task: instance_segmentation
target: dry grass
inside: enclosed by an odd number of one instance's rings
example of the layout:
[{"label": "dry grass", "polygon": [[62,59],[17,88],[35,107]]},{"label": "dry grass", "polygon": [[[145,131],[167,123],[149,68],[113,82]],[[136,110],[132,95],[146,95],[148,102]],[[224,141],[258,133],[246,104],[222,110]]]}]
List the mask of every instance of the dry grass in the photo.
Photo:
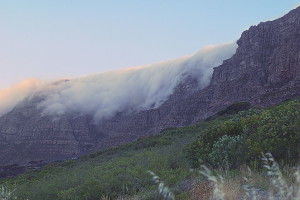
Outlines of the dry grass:
[{"label": "dry grass", "polygon": [[[142,200],[140,197],[135,195],[136,196],[132,196],[126,197],[128,196],[124,197],[126,196],[120,196],[115,200]],[[103,195],[100,200],[114,200],[112,199],[107,196],[105,196]]]},{"label": "dry grass", "polygon": [[207,167],[203,166],[199,173],[203,175],[207,180],[197,182],[193,187],[190,193],[193,200],[265,200],[300,200],[300,167],[296,168],[286,168],[281,171],[278,165],[273,158],[271,154],[267,154],[263,156],[264,166],[267,170],[267,174],[251,172],[248,167],[241,167],[237,176],[231,177],[225,173],[225,178],[219,175],[214,175]]},{"label": "dry grass", "polygon": [[[212,182],[206,181],[199,181],[199,182],[195,184],[190,192],[193,200],[212,200],[214,190],[214,186]],[[224,194],[224,199],[227,200],[231,200],[240,198],[242,195],[242,190],[240,186],[241,185],[241,181],[239,178],[236,178],[232,179],[224,180],[224,182],[222,185],[221,189]]]},{"label": "dry grass", "polygon": [[195,183],[190,193],[193,200],[210,200],[212,195],[213,195],[213,184],[211,182],[205,181],[200,182],[199,180],[199,182]]},{"label": "dry grass", "polygon": [[102,195],[100,199],[101,200],[110,200],[110,198],[108,196]]},{"label": "dry grass", "polygon": [[240,198],[242,193],[242,190],[240,186],[241,184],[241,180],[234,178],[236,179],[226,180],[223,186],[223,191],[225,194],[225,200],[231,200]]}]

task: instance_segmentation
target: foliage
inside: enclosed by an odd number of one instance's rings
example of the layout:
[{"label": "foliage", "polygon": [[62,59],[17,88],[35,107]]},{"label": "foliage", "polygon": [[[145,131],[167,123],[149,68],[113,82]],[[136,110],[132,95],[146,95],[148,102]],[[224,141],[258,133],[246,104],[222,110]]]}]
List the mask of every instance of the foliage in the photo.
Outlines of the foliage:
[{"label": "foliage", "polygon": [[205,129],[200,132],[198,136],[198,139],[193,142],[186,147],[187,154],[187,158],[191,161],[193,167],[196,167],[203,163],[207,163],[212,164],[212,161],[209,156],[213,149],[214,145],[215,142],[219,140],[219,138],[220,138],[225,135],[230,136],[238,136],[242,129],[238,122],[235,121],[230,119],[231,120],[217,120],[210,122],[209,126]]},{"label": "foliage", "polygon": [[252,126],[256,126],[256,130],[251,132],[248,137],[246,141],[249,146],[249,153],[252,158],[257,158],[262,152],[266,152],[270,151],[274,156],[278,160],[294,163],[298,161],[297,160],[300,152],[299,144],[300,145],[300,101],[291,101],[284,104],[276,106],[271,109],[266,110],[262,112],[258,119],[254,122],[245,124],[246,129]]},{"label": "foliage", "polygon": [[297,100],[293,100],[264,110],[253,109],[248,111],[243,111],[238,114],[226,119],[222,119],[211,121],[208,127],[204,130],[198,133],[198,139],[186,146],[187,157],[191,162],[194,167],[200,166],[201,162],[217,167],[220,167],[221,161],[225,160],[230,167],[235,167],[243,162],[256,167],[261,153],[269,151],[273,154],[276,159],[288,164],[296,164],[300,151],[300,102]]},{"label": "foliage", "polygon": [[31,200],[51,200],[55,199],[60,200],[74,200],[78,199],[93,200],[98,200],[104,196],[111,199],[115,199],[121,196],[128,196],[139,195],[144,199],[156,199],[155,190],[146,170],[156,171],[159,176],[171,187],[175,187],[177,183],[185,179],[190,176],[189,171],[190,167],[185,157],[184,152],[180,150],[185,144],[189,143],[195,139],[195,130],[203,129],[206,125],[205,123],[195,125],[183,128],[170,129],[166,130],[160,135],[155,135],[140,139],[135,142],[115,148],[97,152],[87,156],[82,157],[77,160],[70,160],[60,163],[48,165],[41,170],[33,171],[22,175],[18,177],[0,181],[7,186],[16,186],[16,194],[20,200],[30,199]]},{"label": "foliage", "polygon": [[241,164],[242,164],[245,158],[243,156],[244,152],[243,151],[244,142],[243,141],[243,137],[239,135],[237,136],[232,136],[224,135],[216,141],[213,145],[212,151],[209,153],[208,157],[211,162],[213,166],[216,166],[220,168],[225,168],[223,167],[230,168],[236,167]]}]

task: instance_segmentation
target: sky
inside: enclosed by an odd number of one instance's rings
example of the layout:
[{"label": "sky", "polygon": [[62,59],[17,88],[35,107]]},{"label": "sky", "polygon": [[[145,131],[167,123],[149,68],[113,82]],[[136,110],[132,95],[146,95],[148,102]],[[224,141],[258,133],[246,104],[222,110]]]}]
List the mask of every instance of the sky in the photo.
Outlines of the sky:
[{"label": "sky", "polygon": [[24,79],[33,78],[50,79],[81,76],[121,68],[150,64],[183,56],[193,54],[203,47],[212,44],[219,44],[237,40],[243,31],[260,22],[276,19],[297,6],[300,2],[296,0],[254,0],[250,1],[230,0],[152,0],[145,1],[139,0],[42,0],[0,0],[0,89],[8,87]]}]

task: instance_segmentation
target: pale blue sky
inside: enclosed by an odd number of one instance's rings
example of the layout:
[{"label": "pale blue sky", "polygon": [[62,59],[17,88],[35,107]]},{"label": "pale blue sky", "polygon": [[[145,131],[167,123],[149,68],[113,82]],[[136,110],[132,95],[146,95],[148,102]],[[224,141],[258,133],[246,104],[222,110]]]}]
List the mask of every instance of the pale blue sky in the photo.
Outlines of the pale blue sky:
[{"label": "pale blue sky", "polygon": [[242,31],[262,21],[272,20],[281,16],[297,6],[300,0],[182,0],[52,0],[0,0],[0,84],[0,88],[7,87],[16,82],[30,77],[45,78],[79,76],[113,69],[153,63],[194,53],[205,45],[222,43],[237,40]]}]

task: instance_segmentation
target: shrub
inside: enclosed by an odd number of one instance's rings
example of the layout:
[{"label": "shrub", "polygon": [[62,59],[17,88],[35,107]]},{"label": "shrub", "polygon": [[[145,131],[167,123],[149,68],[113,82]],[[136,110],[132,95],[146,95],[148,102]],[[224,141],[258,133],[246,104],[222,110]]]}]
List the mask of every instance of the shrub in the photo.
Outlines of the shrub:
[{"label": "shrub", "polygon": [[[254,110],[244,111],[228,119],[218,120],[210,122],[208,127],[199,133],[198,139],[186,146],[186,157],[190,160],[193,167],[199,167],[200,165],[199,159],[201,159],[204,163],[219,167],[224,159],[225,158],[230,167],[235,167],[243,162],[251,166],[256,167],[259,162],[261,153],[269,151],[273,154],[275,158],[281,162],[288,164],[295,164],[298,160],[298,156],[300,153],[300,102],[295,100],[263,110]],[[239,150],[240,155],[235,153],[234,154],[235,148]],[[239,142],[235,140],[239,138],[244,138]]]},{"label": "shrub", "polygon": [[202,162],[211,164],[209,154],[212,152],[215,142],[219,140],[222,136],[226,135],[231,136],[236,136],[240,134],[242,130],[242,128],[238,122],[231,120],[227,120],[223,121],[215,121],[211,122],[209,126],[199,134],[197,140],[186,146],[185,151],[186,149],[188,159],[190,160],[193,167],[197,167],[201,165],[203,163]]},{"label": "shrub", "polygon": [[297,101],[290,101],[290,102],[280,105],[268,110],[263,111],[258,120],[256,130],[252,132],[249,136],[247,140],[247,144],[249,145],[249,155],[254,159],[258,158],[262,152],[270,151],[277,160],[283,161],[290,164],[293,164],[297,162],[298,155],[300,154],[300,147],[299,149],[300,141],[300,103]]},{"label": "shrub", "polygon": [[243,137],[239,135],[237,136],[232,136],[224,135],[218,140],[214,143],[211,153],[208,155],[210,163],[214,166],[216,167],[223,168],[225,167],[230,168],[236,167],[243,163],[245,159],[245,154],[243,149],[244,145],[244,141]]}]

